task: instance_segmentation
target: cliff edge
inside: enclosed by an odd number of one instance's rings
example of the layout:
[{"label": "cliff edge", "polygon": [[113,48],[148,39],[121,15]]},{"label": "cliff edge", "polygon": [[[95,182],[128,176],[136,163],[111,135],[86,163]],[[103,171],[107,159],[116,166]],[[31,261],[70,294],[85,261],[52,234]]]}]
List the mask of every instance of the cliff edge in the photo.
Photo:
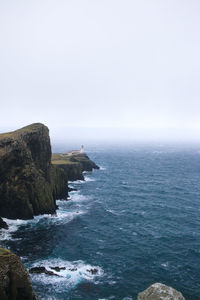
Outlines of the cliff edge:
[{"label": "cliff edge", "polygon": [[[68,195],[68,180],[72,181],[80,179],[84,180],[83,171],[91,171],[99,168],[86,154],[76,150],[75,153],[57,154],[52,154],[48,127],[40,123],[35,123],[18,130],[0,135],[0,216],[11,219],[30,219],[39,214],[54,214],[57,208],[56,203],[56,199],[67,199]],[[6,223],[0,218],[0,228],[7,228]]]},{"label": "cliff edge", "polygon": [[58,168],[63,170],[64,172],[64,176],[66,177],[68,181],[83,180],[84,180],[83,172],[86,171],[91,171],[94,169],[99,169],[99,167],[88,157],[86,153],[81,153],[77,151],[74,153],[70,152],[63,154],[53,154],[52,157],[52,164]]},{"label": "cliff edge", "polygon": [[47,213],[54,213],[56,209],[55,199],[52,194],[51,169],[51,148],[48,128],[42,124],[36,123],[13,132],[4,134],[0,134],[0,216],[13,219],[19,218],[22,219],[30,219],[35,215]]}]

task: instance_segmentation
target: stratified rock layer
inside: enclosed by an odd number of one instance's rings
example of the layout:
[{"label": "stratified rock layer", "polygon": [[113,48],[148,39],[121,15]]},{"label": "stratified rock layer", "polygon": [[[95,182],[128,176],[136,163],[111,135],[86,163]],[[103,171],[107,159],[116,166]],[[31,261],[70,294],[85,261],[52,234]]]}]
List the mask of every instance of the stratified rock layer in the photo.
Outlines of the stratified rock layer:
[{"label": "stratified rock layer", "polygon": [[185,300],[185,299],[181,293],[171,287],[165,285],[161,283],[156,283],[152,285],[149,288],[142,292],[138,294],[138,300]]},{"label": "stratified rock layer", "polygon": [[30,219],[35,215],[47,213],[54,213],[56,208],[55,199],[52,192],[53,179],[51,177],[52,168],[51,163],[51,148],[48,128],[42,124],[36,123],[23,128],[14,132],[4,134],[0,134],[0,216],[13,219],[19,218],[24,219]]},{"label": "stratified rock layer", "polygon": [[29,275],[26,269],[22,263],[19,257],[15,255],[10,251],[6,249],[0,248],[0,299],[3,300],[38,300],[38,298],[34,292],[31,283]]}]

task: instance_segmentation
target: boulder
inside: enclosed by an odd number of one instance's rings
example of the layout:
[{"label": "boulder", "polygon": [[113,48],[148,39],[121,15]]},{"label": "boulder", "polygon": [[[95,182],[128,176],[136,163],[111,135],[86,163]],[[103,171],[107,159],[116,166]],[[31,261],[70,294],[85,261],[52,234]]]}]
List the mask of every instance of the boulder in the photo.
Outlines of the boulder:
[{"label": "boulder", "polygon": [[182,294],[173,288],[168,286],[161,283],[156,283],[152,285],[144,291],[138,294],[137,300],[185,300],[185,299]]}]

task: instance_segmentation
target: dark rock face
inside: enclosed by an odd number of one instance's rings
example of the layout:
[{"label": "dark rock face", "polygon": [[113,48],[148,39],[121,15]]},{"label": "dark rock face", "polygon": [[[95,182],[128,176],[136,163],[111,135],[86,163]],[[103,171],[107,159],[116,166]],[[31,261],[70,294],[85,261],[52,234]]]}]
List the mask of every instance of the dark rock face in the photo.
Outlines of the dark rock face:
[{"label": "dark rock face", "polygon": [[31,268],[29,271],[30,274],[42,274],[42,273],[47,275],[54,276],[60,276],[51,271],[49,271],[44,267],[33,267],[35,268]]},{"label": "dark rock face", "polygon": [[98,166],[91,160],[89,158],[85,153],[81,154],[80,154],[75,157],[76,161],[78,161],[80,164],[83,172],[84,171],[92,171],[94,169],[99,169],[99,166]]},{"label": "dark rock face", "polygon": [[64,175],[67,179],[69,181],[84,180],[83,171],[81,165],[79,163],[75,163],[73,164],[69,164],[57,165],[58,168],[63,169],[65,175]]},{"label": "dark rock face", "polygon": [[0,229],[8,229],[8,226],[7,223],[4,221],[3,220],[0,216]]},{"label": "dark rock face", "polygon": [[64,170],[65,178],[69,181],[84,180],[83,172],[86,171],[91,171],[94,169],[99,169],[99,167],[84,153],[79,153],[81,154],[70,155],[72,156],[60,155],[60,161],[58,157],[56,160],[53,160],[53,165],[58,167],[59,168]]},{"label": "dark rock face", "polygon": [[15,255],[10,251],[2,248],[0,248],[0,299],[3,300],[38,300],[38,298],[34,292],[31,283],[29,275],[26,269],[22,263],[19,257]]},{"label": "dark rock face", "polygon": [[52,165],[51,168],[51,186],[53,198],[56,200],[57,199],[67,199],[68,197],[68,178],[63,169],[58,167],[54,165]]},{"label": "dark rock face", "polygon": [[23,128],[14,132],[0,135],[0,216],[14,219],[18,218],[25,219],[30,219],[35,215],[47,213],[54,213],[56,208],[55,199],[52,194],[51,169],[51,148],[48,128],[42,124],[36,123]]},{"label": "dark rock face", "polygon": [[171,287],[165,285],[161,283],[156,283],[152,285],[149,288],[142,292],[138,294],[138,300],[178,300],[185,300],[185,299],[181,293]]},{"label": "dark rock face", "polygon": [[[48,128],[41,123],[36,123],[13,132],[0,134],[0,216],[12,219],[31,219],[34,215],[45,214],[55,214],[57,208],[56,203],[56,199],[68,199],[68,180],[74,181],[79,179],[84,181],[83,171],[91,171],[100,168],[84,153],[80,153],[71,156],[66,154],[60,155],[55,155],[56,160],[52,160],[51,148]],[[7,225],[1,220],[0,221],[0,228]]]}]

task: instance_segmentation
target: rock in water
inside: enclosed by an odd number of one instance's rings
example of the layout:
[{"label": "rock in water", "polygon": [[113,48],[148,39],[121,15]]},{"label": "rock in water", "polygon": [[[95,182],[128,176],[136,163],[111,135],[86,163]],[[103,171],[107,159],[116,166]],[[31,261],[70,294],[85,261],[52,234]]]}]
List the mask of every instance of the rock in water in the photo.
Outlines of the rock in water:
[{"label": "rock in water", "polygon": [[42,266],[43,267],[34,267],[29,270],[29,273],[34,274],[41,274],[43,273],[47,275],[54,276],[60,276],[51,271],[48,271],[46,268]]},{"label": "rock in water", "polygon": [[3,220],[0,216],[0,229],[8,229],[8,226],[7,223],[4,221]]},{"label": "rock in water", "polygon": [[38,300],[38,298],[34,292],[31,283],[29,275],[26,269],[22,263],[19,257],[15,255],[10,251],[6,249],[0,248],[0,299],[3,300]]},{"label": "rock in water", "polygon": [[156,283],[152,285],[149,288],[144,291],[140,293],[139,292],[137,299],[140,300],[185,300],[185,299],[181,293],[171,287],[168,286],[161,283]]}]

